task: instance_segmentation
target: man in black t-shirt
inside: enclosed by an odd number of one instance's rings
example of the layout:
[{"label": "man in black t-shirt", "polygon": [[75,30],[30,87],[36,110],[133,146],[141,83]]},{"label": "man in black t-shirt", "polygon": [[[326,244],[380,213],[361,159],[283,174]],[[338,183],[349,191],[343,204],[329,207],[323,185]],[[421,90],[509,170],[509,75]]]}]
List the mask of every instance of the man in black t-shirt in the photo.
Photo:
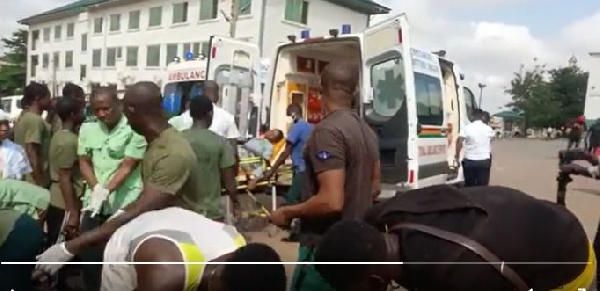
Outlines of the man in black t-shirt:
[{"label": "man in black t-shirt", "polygon": [[315,262],[401,262],[405,264],[381,265],[316,265],[317,270],[337,291],[384,291],[393,280],[408,290],[443,290],[447,291],[482,290],[502,291],[507,290],[576,290],[590,287],[595,273],[595,257],[583,227],[572,213],[564,207],[551,202],[537,199],[516,190],[500,187],[478,187],[457,189],[446,186],[436,186],[401,194],[375,206],[367,215],[366,222],[354,221],[344,221],[332,226],[324,236],[316,252]]}]

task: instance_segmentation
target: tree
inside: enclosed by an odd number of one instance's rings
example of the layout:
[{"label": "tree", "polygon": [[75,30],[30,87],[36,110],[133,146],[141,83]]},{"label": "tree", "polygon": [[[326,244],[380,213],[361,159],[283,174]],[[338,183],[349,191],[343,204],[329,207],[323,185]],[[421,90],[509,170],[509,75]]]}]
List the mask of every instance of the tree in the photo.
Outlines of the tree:
[{"label": "tree", "polygon": [[18,94],[23,87],[26,81],[27,48],[28,30],[21,29],[14,32],[10,38],[2,38],[1,40],[2,44],[7,52],[0,59],[7,64],[0,67],[0,95],[13,95]]},{"label": "tree", "polygon": [[583,72],[575,63],[571,63],[569,66],[546,71],[545,65],[536,65],[532,70],[525,70],[522,65],[519,72],[515,73],[510,88],[506,90],[506,93],[511,95],[513,101],[508,105],[515,109],[524,113],[525,119],[528,127],[539,127],[555,126],[559,124],[564,124],[569,120],[583,113],[583,108],[587,79],[587,73]]}]

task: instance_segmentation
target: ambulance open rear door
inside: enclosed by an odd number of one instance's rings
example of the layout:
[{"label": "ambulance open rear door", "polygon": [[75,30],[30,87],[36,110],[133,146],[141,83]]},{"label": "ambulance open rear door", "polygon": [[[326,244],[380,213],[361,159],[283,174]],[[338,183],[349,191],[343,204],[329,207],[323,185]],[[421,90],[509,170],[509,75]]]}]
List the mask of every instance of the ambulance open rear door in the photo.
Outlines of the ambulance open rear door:
[{"label": "ambulance open rear door", "polygon": [[219,106],[234,115],[238,129],[243,138],[251,136],[256,136],[258,132],[260,97],[260,85],[257,74],[257,70],[260,59],[259,47],[255,44],[222,36],[212,36],[210,39],[210,48],[207,67],[207,80],[214,80],[219,84],[221,91],[221,98],[219,102]]},{"label": "ambulance open rear door", "polygon": [[381,197],[391,197],[399,190],[408,188],[410,184],[415,183],[417,165],[414,159],[417,154],[416,141],[417,124],[415,116],[416,109],[413,96],[407,93],[407,84],[413,84],[412,61],[410,56],[409,33],[408,21],[405,14],[401,14],[365,30],[362,43],[363,71],[363,94],[362,111],[364,119],[368,123],[378,136],[381,165]]}]

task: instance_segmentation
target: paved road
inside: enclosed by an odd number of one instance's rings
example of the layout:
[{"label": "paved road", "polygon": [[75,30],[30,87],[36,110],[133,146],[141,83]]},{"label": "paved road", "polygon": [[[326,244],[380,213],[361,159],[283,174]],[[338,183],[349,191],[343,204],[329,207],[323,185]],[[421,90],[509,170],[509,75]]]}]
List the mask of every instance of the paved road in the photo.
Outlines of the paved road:
[{"label": "paved road", "polygon": [[[493,143],[493,159],[491,184],[505,186],[519,189],[537,198],[555,201],[556,190],[557,158],[558,151],[566,147],[566,141],[562,140],[545,141],[545,140],[514,139],[510,140],[498,140]],[[576,177],[569,186],[567,196],[567,207],[575,213],[584,226],[589,237],[594,237],[600,216],[600,182],[589,179]],[[280,242],[283,232],[271,238],[264,232],[252,235],[252,241],[265,242],[277,249],[284,261],[293,262],[297,259],[297,244]],[[293,265],[287,265],[289,275],[293,269]]]}]

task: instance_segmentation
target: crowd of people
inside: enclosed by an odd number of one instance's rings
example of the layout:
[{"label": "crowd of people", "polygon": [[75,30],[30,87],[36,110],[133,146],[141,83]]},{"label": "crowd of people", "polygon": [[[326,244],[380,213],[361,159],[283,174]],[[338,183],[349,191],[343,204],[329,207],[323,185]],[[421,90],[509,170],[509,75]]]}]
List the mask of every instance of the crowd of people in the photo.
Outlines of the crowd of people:
[{"label": "crowd of people", "polygon": [[[168,121],[163,109],[160,88],[151,82],[138,82],[127,89],[122,100],[108,88],[98,88],[91,93],[90,103],[96,119],[85,121],[83,89],[67,84],[61,98],[51,99],[47,86],[34,83],[27,86],[22,102],[25,108],[12,130],[14,143],[8,128],[0,127],[11,154],[2,153],[3,170],[0,182],[0,261],[5,262],[38,262],[34,265],[0,265],[0,290],[31,290],[33,286],[56,281],[56,290],[69,290],[65,279],[77,268],[63,268],[64,261],[103,262],[106,264],[81,264],[85,290],[138,290],[283,291],[287,289],[286,273],[278,253],[268,245],[248,242],[237,229],[225,223],[221,189],[235,203],[237,196],[235,174],[239,160],[235,122],[217,103],[220,91],[216,83],[207,81],[204,94],[192,99],[185,113]],[[291,125],[286,134],[276,128],[247,143],[244,148],[271,162],[270,169],[253,177],[248,188],[270,179],[289,156],[293,165],[293,180],[285,205],[270,213],[270,223],[285,229],[297,224],[290,240],[299,240],[298,260],[291,283],[292,291],[359,290],[383,291],[397,283],[411,290],[573,290],[590,287],[595,273],[595,254],[578,219],[563,206],[533,198],[517,190],[488,186],[491,161],[491,130],[484,122],[487,114],[478,110],[475,121],[461,132],[456,155],[464,167],[467,188],[436,186],[413,191],[379,202],[381,166],[377,136],[354,109],[359,79],[358,69],[345,62],[327,65],[320,77],[324,119],[314,126],[303,120],[302,107],[292,103],[287,110]],[[365,262],[382,264],[315,264],[329,262]],[[183,264],[134,264],[144,262],[179,262]],[[44,110],[49,112],[47,120],[41,117]]]}]

